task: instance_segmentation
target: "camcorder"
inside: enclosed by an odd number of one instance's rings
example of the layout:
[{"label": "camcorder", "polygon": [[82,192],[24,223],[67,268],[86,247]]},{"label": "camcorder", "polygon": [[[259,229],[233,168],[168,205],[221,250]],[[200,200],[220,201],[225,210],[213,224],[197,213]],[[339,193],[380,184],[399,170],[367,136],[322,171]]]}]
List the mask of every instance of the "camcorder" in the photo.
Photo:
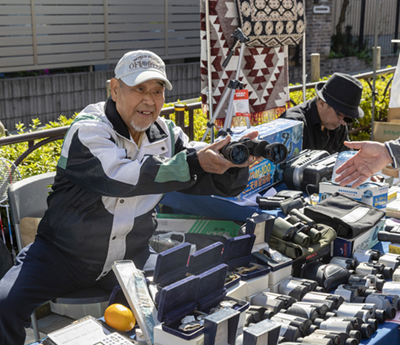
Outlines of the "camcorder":
[{"label": "camcorder", "polygon": [[311,302],[324,303],[329,309],[329,311],[336,309],[344,302],[344,298],[341,295],[337,294],[333,294],[313,291],[308,293],[303,297],[302,301],[304,302],[308,302],[313,303]]},{"label": "camcorder", "polygon": [[290,341],[295,341],[297,338],[311,334],[318,327],[312,324],[311,320],[293,315],[285,313],[280,312],[275,315],[271,317],[271,320],[282,326],[281,327],[281,331],[280,335],[284,337]]},{"label": "camcorder", "polygon": [[354,259],[346,257],[335,256],[330,259],[330,263],[333,263],[341,266],[345,268],[350,271],[355,269],[356,263],[356,262]]},{"label": "camcorder", "polygon": [[366,323],[370,324],[374,329],[375,332],[378,327],[378,323],[384,323],[386,319],[386,313],[384,310],[376,309],[375,304],[369,303],[350,303],[344,302],[335,312],[337,316],[348,317],[358,317],[362,319]]},{"label": "camcorder", "polygon": [[[322,319],[318,319],[314,320],[314,324],[318,326],[322,330],[339,332],[343,332],[347,334],[351,337],[357,339],[359,343],[362,339],[362,335],[360,331],[361,325],[363,323],[361,319],[353,318],[345,319],[347,318],[341,318],[333,317],[326,320]],[[372,335],[373,331],[372,327],[368,324],[369,328],[369,333],[365,334],[370,336],[368,338]]]},{"label": "camcorder", "polygon": [[318,283],[312,280],[289,277],[281,281],[278,288],[280,293],[285,295],[289,295],[297,300],[302,300],[303,298],[308,292],[316,290],[318,287]]},{"label": "camcorder", "polygon": [[379,257],[378,262],[383,264],[387,267],[391,267],[394,271],[395,270],[399,267],[400,263],[400,255],[392,253],[387,253]]},{"label": "camcorder", "polygon": [[382,274],[384,278],[389,279],[391,279],[393,275],[393,270],[391,267],[387,267],[383,264],[378,262],[372,263],[374,262],[362,262],[356,266],[355,273],[359,275],[364,275],[371,274],[375,275]]},{"label": "camcorder", "polygon": [[351,285],[355,286],[359,286],[363,287],[362,292],[360,295],[364,295],[369,292],[365,291],[367,290],[371,290],[382,291],[383,285],[384,287],[385,281],[382,275],[364,274],[351,274],[348,281]]},{"label": "camcorder", "polygon": [[357,249],[353,254],[353,258],[355,259],[357,263],[368,262],[377,261],[381,255],[381,254],[378,250],[370,249]]},{"label": "camcorder", "polygon": [[285,145],[280,143],[273,143],[271,144],[264,140],[252,139],[246,137],[242,137],[239,141],[232,141],[220,150],[221,154],[227,159],[233,163],[239,165],[244,164],[248,159],[250,155],[258,157],[262,157],[269,160],[275,164],[280,164],[286,161],[288,155],[288,151]]},{"label": "camcorder", "polygon": [[331,331],[317,329],[311,334],[303,338],[300,338],[297,340],[303,342],[301,343],[324,345],[358,345],[359,343],[356,338],[352,338],[347,334],[343,332]]},{"label": "camcorder", "polygon": [[[335,294],[339,294],[343,297],[344,301],[351,303],[352,302],[356,301],[359,297],[363,297],[367,287],[366,287],[362,285],[341,284],[334,290]],[[374,293],[377,290],[373,290]]]},{"label": "camcorder", "polygon": [[313,323],[315,319],[320,318],[324,319],[326,314],[329,310],[329,309],[327,305],[323,303],[309,302],[297,302],[293,304],[286,310],[287,313],[305,318],[309,318]]},{"label": "camcorder", "polygon": [[399,300],[399,296],[379,293],[370,293],[365,299],[365,303],[371,303],[375,304],[377,308],[381,310],[385,310],[387,318],[392,320],[395,316],[399,306],[398,304]]},{"label": "camcorder", "polygon": [[290,296],[286,295],[280,294],[264,291],[258,293],[251,298],[251,304],[264,307],[272,313],[271,316],[279,312],[283,309],[289,308],[292,304],[296,302],[296,299]]}]

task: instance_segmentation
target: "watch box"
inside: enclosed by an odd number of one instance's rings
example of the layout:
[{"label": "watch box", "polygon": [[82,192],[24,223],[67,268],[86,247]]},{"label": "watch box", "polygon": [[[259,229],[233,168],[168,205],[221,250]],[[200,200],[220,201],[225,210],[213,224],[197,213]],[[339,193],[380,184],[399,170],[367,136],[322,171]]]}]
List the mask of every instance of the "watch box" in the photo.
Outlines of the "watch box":
[{"label": "watch box", "polygon": [[194,330],[188,331],[179,330],[179,326],[182,324],[181,320],[188,315],[193,315],[196,308],[196,293],[199,281],[198,276],[190,276],[177,282],[162,288],[160,294],[157,317],[158,321],[163,323],[161,326],[162,330],[183,339],[188,340],[195,338],[202,334],[203,334],[203,327],[200,327]]},{"label": "watch box", "polygon": [[247,234],[240,236],[236,237],[226,240],[221,260],[224,264],[225,262],[228,266],[228,270],[233,272],[241,276],[241,280],[245,281],[261,276],[268,274],[270,270],[269,267],[257,264],[251,264],[252,258],[251,252],[255,241],[256,236],[253,234]]},{"label": "watch box", "polygon": [[223,243],[218,241],[199,250],[190,255],[188,271],[190,274],[197,275],[207,270],[220,264],[221,262],[221,256],[223,248]]},{"label": "watch box", "polygon": [[273,344],[277,344],[280,332],[281,325],[272,321],[268,319],[266,319],[250,326],[243,331],[243,345],[256,345]]},{"label": "watch box", "polygon": [[[196,275],[201,273],[207,270],[220,264],[221,263],[221,259],[223,247],[223,242],[216,242],[212,244],[197,251],[190,256],[189,263],[189,268],[188,273]],[[241,279],[240,275],[229,273],[225,282],[225,288],[229,288],[239,283]]]},{"label": "watch box", "polygon": [[293,260],[285,255],[281,254],[282,261],[275,261],[265,253],[263,249],[259,251],[251,253],[253,258],[252,261],[258,264],[261,264],[270,268],[269,279],[269,286],[275,285],[282,280],[292,275],[292,266]]},{"label": "watch box", "polygon": [[236,310],[229,308],[224,308],[215,313],[208,316],[204,319],[204,343],[208,345],[235,345],[238,326],[239,322],[240,312]]},{"label": "watch box", "polygon": [[183,243],[176,246],[158,254],[153,276],[153,283],[154,283],[162,287],[169,285],[179,280],[183,279],[188,271],[188,267],[187,264],[189,259],[191,244],[187,243]]},{"label": "watch box", "polygon": [[246,219],[246,234],[254,234],[256,237],[254,245],[261,243],[269,243],[270,238],[272,233],[275,217],[269,214],[265,213],[254,213],[252,216]]}]

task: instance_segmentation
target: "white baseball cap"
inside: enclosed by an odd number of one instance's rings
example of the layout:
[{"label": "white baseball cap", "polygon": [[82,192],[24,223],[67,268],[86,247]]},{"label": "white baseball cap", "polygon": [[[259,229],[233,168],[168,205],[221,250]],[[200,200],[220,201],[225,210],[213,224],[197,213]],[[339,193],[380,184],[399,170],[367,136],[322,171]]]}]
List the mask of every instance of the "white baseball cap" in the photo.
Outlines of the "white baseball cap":
[{"label": "white baseball cap", "polygon": [[172,85],[167,78],[165,70],[165,64],[161,58],[153,52],[145,50],[135,50],[127,53],[120,59],[115,68],[115,78],[120,79],[129,86],[133,86],[153,79],[165,81],[165,85],[168,90],[172,90]]}]

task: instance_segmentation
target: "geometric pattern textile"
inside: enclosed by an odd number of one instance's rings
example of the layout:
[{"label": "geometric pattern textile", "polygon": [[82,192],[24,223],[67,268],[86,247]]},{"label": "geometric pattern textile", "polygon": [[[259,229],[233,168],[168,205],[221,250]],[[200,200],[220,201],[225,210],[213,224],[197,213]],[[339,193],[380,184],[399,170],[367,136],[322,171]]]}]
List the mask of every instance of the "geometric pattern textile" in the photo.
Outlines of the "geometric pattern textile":
[{"label": "geometric pattern textile", "polygon": [[250,38],[249,42],[245,43],[249,46],[259,46],[274,47],[284,45],[298,45],[302,39],[305,28],[304,4],[304,0],[237,0],[238,11],[241,27],[244,34]]},{"label": "geometric pattern textile", "polygon": [[[229,53],[229,49],[233,46],[234,40],[231,36],[240,25],[235,0],[201,0],[200,4],[201,24],[201,93],[203,106],[208,107],[208,59],[210,59],[211,69],[213,111],[217,107],[230,81],[235,79],[241,45],[235,51],[226,67],[221,66]],[[289,103],[288,76],[288,51],[286,46],[272,48],[261,46],[245,46],[240,68],[239,80],[249,92],[250,119],[252,123],[266,122],[279,116],[286,108]],[[205,8],[205,1],[209,2],[210,54],[207,54],[207,40]],[[229,103],[229,97],[227,97],[218,115],[218,119],[226,117],[226,113]]]}]

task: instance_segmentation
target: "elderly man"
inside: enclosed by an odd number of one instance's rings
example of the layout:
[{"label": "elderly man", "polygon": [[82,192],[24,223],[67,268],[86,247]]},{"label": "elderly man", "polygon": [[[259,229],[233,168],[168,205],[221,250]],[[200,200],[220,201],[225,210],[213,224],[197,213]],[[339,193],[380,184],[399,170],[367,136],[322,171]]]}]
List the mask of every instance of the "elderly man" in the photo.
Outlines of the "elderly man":
[{"label": "elderly man", "polygon": [[[118,283],[111,269],[115,260],[132,259],[137,267],[150,273],[154,267],[156,253],[147,245],[156,227],[155,208],[165,193],[172,191],[200,194],[237,195],[245,188],[248,178],[248,166],[255,157],[239,167],[221,156],[219,150],[231,141],[229,137],[197,151],[189,145],[187,137],[179,127],[159,116],[164,103],[164,90],[173,88],[166,75],[164,62],[155,54],[149,51],[133,51],[124,55],[116,65],[115,76],[111,81],[111,96],[107,101],[89,105],[77,116],[65,137],[52,192],[48,199],[48,209],[39,225],[35,241],[20,252],[13,267],[8,271],[0,282],[0,345],[23,345],[30,314],[41,304],[69,292],[88,287],[97,286],[110,291]],[[248,137],[255,138],[258,132],[253,132]]]},{"label": "elderly man", "polygon": [[306,102],[286,110],[280,117],[301,121],[304,123],[303,132],[303,149],[325,150],[332,154],[333,153],[347,150],[344,141],[349,141],[347,123],[352,121],[352,119],[364,117],[364,113],[359,106],[363,88],[361,82],[349,75],[340,73],[334,73],[328,81],[318,83],[315,88],[317,96]]}]

